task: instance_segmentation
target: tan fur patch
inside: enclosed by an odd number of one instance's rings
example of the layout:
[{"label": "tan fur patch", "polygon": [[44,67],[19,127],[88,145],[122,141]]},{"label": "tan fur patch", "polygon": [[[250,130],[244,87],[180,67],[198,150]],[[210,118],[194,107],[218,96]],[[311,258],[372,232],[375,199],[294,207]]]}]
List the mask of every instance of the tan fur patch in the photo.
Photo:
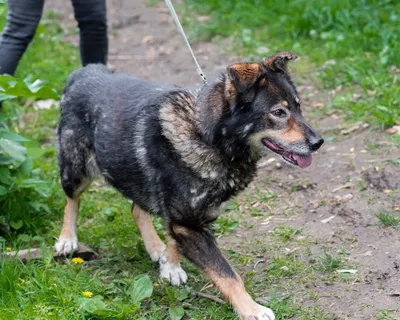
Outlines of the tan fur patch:
[{"label": "tan fur patch", "polygon": [[234,84],[228,79],[226,80],[225,91],[225,96],[229,104],[232,104],[234,96],[237,94]]},{"label": "tan fur patch", "polygon": [[261,73],[261,66],[257,63],[238,63],[232,65],[228,67],[228,73],[230,78],[236,85],[240,85],[236,89],[240,90],[240,87],[250,87],[256,82],[259,77]]},{"label": "tan fur patch", "polygon": [[266,138],[272,138],[283,143],[289,144],[295,142],[301,142],[305,141],[304,134],[300,127],[294,119],[290,118],[288,122],[287,128],[282,130],[265,130],[251,136],[250,140],[252,147],[252,151],[254,154],[254,159],[260,156],[260,153],[264,148],[261,143],[261,139]]},{"label": "tan fur patch", "polygon": [[189,232],[187,228],[182,226],[177,225],[173,225],[173,232],[179,235],[188,236],[189,234]]},{"label": "tan fur patch", "polygon": [[291,117],[288,120],[287,125],[288,125],[287,129],[282,132],[281,137],[283,140],[289,143],[299,141],[304,141],[305,139],[303,131],[301,129],[295,120]]},{"label": "tan fur patch", "polygon": [[234,69],[240,80],[240,81],[247,82],[253,82],[256,77],[258,76],[261,71],[260,65],[257,63],[239,63],[237,64],[232,65],[228,68]]},{"label": "tan fur patch", "polygon": [[200,174],[202,178],[207,178],[216,179],[215,172],[217,172],[221,175],[226,174],[226,168],[223,164],[223,160],[218,150],[204,143],[201,139],[196,123],[196,114],[195,110],[196,106],[195,98],[192,96],[188,97],[180,93],[178,97],[174,97],[174,103],[170,102],[164,104],[160,110],[160,117],[163,135],[171,142],[175,149],[181,156],[183,161],[190,167]]},{"label": "tan fur patch", "polygon": [[137,206],[135,206],[132,211],[132,213],[145,245],[146,250],[150,256],[153,261],[157,261],[164,251],[165,249],[165,245],[159,237],[153,225],[150,214],[144,211]]},{"label": "tan fur patch", "polygon": [[180,263],[181,257],[181,255],[176,245],[176,241],[174,239],[170,238],[169,238],[167,242],[167,248],[165,253],[165,257],[166,257],[168,262],[175,264],[176,264]]},{"label": "tan fur patch", "polygon": [[67,202],[64,211],[64,216],[62,230],[59,238],[64,237],[70,239],[75,235],[76,237],[76,229],[77,219],[79,207],[79,199],[73,199],[68,197],[66,198]]},{"label": "tan fur patch", "polygon": [[257,314],[258,307],[257,303],[253,300],[247,292],[245,288],[242,280],[238,274],[236,274],[236,279],[232,278],[223,277],[212,271],[206,269],[206,274],[208,277],[218,288],[233,306],[236,311],[241,315],[250,314]]}]

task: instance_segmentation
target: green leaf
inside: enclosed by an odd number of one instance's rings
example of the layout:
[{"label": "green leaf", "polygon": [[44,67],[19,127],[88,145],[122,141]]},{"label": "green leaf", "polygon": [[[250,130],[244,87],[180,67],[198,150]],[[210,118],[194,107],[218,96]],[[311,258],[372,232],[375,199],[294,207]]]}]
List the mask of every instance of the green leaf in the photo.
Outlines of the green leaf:
[{"label": "green leaf", "polygon": [[10,180],[10,172],[8,168],[4,166],[0,166],[0,182],[4,184],[8,184]]},{"label": "green leaf", "polygon": [[182,307],[176,306],[174,307],[170,307],[168,311],[170,316],[171,320],[181,320],[184,315],[184,309]]},{"label": "green leaf", "polygon": [[18,185],[18,189],[26,189],[33,188],[33,189],[44,197],[47,197],[50,192],[50,189],[46,181],[43,181],[39,179],[31,178],[30,179],[26,179],[19,183]]},{"label": "green leaf", "polygon": [[9,223],[11,227],[17,230],[21,228],[23,226],[23,222],[22,220],[19,220],[15,221],[10,221],[10,223]]},{"label": "green leaf", "polygon": [[0,123],[5,121],[9,119],[11,117],[7,114],[0,114]]},{"label": "green leaf", "polygon": [[27,175],[32,172],[33,168],[33,159],[29,157],[20,165],[19,169],[23,174]]},{"label": "green leaf", "polygon": [[8,156],[5,156],[0,154],[0,165],[8,165],[15,164],[15,160],[12,158]]},{"label": "green leaf", "polygon": [[148,275],[142,275],[138,277],[130,287],[127,292],[131,297],[133,303],[138,304],[144,299],[152,296],[153,288],[152,283]]},{"label": "green leaf", "polygon": [[25,142],[24,141],[24,145],[27,149],[27,155],[33,158],[34,159],[36,159],[43,155],[45,152],[45,151],[41,146],[39,142],[35,140],[29,140]]},{"label": "green leaf", "polygon": [[49,206],[46,204],[41,203],[36,201],[30,201],[29,204],[36,212],[44,212],[49,213],[51,212]]},{"label": "green leaf", "polygon": [[169,286],[165,286],[165,290],[167,294],[167,295],[171,301],[175,302],[177,299],[176,300],[175,290],[174,288]]},{"label": "green leaf", "polygon": [[7,154],[12,158],[16,160],[21,162],[25,160],[26,148],[12,141],[2,138],[0,138],[0,153],[2,150],[2,152]]},{"label": "green leaf", "polygon": [[13,95],[3,94],[5,93],[0,93],[0,101],[9,100],[16,98],[17,97]]},{"label": "green leaf", "polygon": [[186,300],[189,296],[189,290],[185,289],[181,289],[180,291],[179,289],[177,296],[176,294],[177,300],[182,301]]},{"label": "green leaf", "polygon": [[8,193],[8,189],[3,186],[0,186],[0,196],[6,195]]},{"label": "green leaf", "polygon": [[107,309],[105,304],[102,300],[102,296],[96,296],[92,298],[81,298],[77,301],[81,306],[83,310],[91,314],[103,316],[110,315],[114,312],[111,311],[113,310]]},{"label": "green leaf", "polygon": [[8,140],[10,140],[16,142],[28,141],[28,139],[17,134],[4,129],[0,129],[0,138],[4,138]]},{"label": "green leaf", "polygon": [[58,99],[59,96],[55,89],[39,80],[31,82],[29,77],[23,80],[7,75],[0,75],[0,86],[3,88],[2,95],[10,96],[25,97],[29,97],[47,99]]},{"label": "green leaf", "polygon": [[27,188],[47,186],[47,183],[44,181],[39,179],[31,178],[30,179],[26,179],[21,182],[18,186],[21,188]]},{"label": "green leaf", "polygon": [[30,235],[26,234],[21,234],[18,238],[18,240],[24,242],[28,242],[32,240],[32,237]]}]

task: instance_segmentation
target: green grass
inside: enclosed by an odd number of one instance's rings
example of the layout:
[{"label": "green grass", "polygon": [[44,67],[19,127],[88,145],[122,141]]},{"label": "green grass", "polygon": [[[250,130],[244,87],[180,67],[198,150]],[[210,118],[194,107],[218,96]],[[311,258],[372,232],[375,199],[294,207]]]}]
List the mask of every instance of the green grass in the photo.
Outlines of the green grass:
[{"label": "green grass", "polygon": [[[321,83],[322,88],[330,90],[340,86],[343,88],[332,99],[329,108],[341,109],[348,119],[354,121],[366,120],[380,126],[392,126],[400,116],[400,92],[399,77],[400,69],[396,66],[400,65],[400,26],[397,22],[399,18],[400,2],[391,0],[355,0],[333,1],[325,0],[317,1],[297,0],[285,1],[271,0],[239,0],[229,1],[210,0],[200,1],[186,0],[183,15],[186,19],[191,36],[201,40],[228,36],[232,41],[234,48],[241,54],[257,60],[281,50],[292,50],[303,58],[303,63],[293,63],[293,69],[308,82]],[[196,20],[199,15],[208,15],[211,19],[204,22]],[[310,73],[315,74],[314,80]]]},{"label": "green grass", "polygon": [[299,234],[302,230],[298,228],[294,228],[289,226],[278,226],[273,229],[271,233],[274,236],[282,240],[283,241],[287,241],[295,238],[295,236]]},{"label": "green grass", "polygon": [[399,226],[400,224],[400,217],[397,215],[387,212],[383,211],[376,215],[376,216],[378,219],[380,224],[386,227],[390,227]]}]

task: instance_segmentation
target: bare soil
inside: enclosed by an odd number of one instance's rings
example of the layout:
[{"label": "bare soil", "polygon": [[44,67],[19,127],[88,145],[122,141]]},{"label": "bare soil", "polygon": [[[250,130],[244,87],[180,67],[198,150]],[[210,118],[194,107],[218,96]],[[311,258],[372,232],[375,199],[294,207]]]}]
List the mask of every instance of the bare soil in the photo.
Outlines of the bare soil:
[{"label": "bare soil", "polygon": [[[319,305],[325,312],[335,315],[335,319],[400,319],[400,229],[380,226],[376,214],[382,211],[400,214],[400,166],[394,162],[399,159],[400,147],[390,136],[373,129],[360,127],[349,134],[341,134],[348,129],[343,123],[341,114],[333,112],[319,117],[315,111],[326,98],[326,94],[320,92],[312,85],[303,83],[299,88],[305,100],[304,107],[307,119],[326,136],[334,140],[326,143],[315,155],[313,165],[303,170],[282,164],[276,156],[274,161],[267,158],[261,161],[258,177],[246,192],[242,199],[258,190],[268,190],[277,197],[270,203],[256,200],[252,202],[239,200],[245,208],[244,214],[240,219],[240,227],[232,234],[218,239],[223,248],[243,252],[245,245],[257,239],[268,242],[274,241],[269,233],[277,226],[282,224],[303,229],[297,239],[284,245],[278,245],[253,271],[261,272],[272,256],[296,250],[300,256],[305,255],[307,249],[310,257],[319,257],[327,247],[334,253],[346,251],[346,264],[357,270],[357,276],[350,281],[339,280],[329,281],[322,277],[308,285],[299,285],[297,291],[306,290],[311,291],[318,297],[312,301],[309,294],[302,295],[291,287],[295,294],[301,297],[299,303]],[[122,0],[108,2],[110,31],[110,47],[109,64],[114,70],[131,73],[153,80],[188,86],[198,86],[202,84],[191,57],[175,26],[169,13],[163,4],[152,7],[141,1]],[[210,77],[215,75],[238,58],[226,51],[225,43],[200,43],[193,47],[206,74]],[[75,26],[70,2],[63,0],[47,1],[46,8],[59,11],[67,29]],[[263,216],[250,215],[251,207],[261,207],[264,211]],[[381,309],[390,310],[391,318],[377,317]],[[78,43],[78,35],[68,35],[71,42]],[[276,287],[277,292],[283,291],[284,279]],[[240,270],[247,270],[245,265]]]}]

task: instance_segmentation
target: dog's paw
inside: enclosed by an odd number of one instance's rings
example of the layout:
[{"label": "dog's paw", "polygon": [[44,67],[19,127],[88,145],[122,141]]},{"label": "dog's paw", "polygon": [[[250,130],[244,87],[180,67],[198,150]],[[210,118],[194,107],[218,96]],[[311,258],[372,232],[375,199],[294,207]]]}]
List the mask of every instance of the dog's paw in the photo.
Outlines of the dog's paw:
[{"label": "dog's paw", "polygon": [[69,238],[62,236],[60,236],[60,237],[55,244],[54,248],[55,250],[58,254],[67,255],[73,252],[74,251],[78,248],[78,239],[76,238]]},{"label": "dog's paw", "polygon": [[164,256],[160,260],[160,278],[165,279],[169,281],[171,285],[176,286],[182,285],[182,284],[186,283],[188,278],[186,273],[182,268],[180,264],[181,263],[176,264],[168,262]]},{"label": "dog's paw", "polygon": [[159,247],[155,246],[150,249],[148,249],[146,248],[150,257],[153,262],[157,262],[160,261],[161,258],[165,252],[166,248],[166,247],[162,242],[162,245],[158,246]]},{"label": "dog's paw", "polygon": [[242,319],[247,320],[274,320],[275,318],[275,316],[272,310],[263,306],[259,305],[258,306],[258,310],[251,315],[244,315],[240,318]]}]

